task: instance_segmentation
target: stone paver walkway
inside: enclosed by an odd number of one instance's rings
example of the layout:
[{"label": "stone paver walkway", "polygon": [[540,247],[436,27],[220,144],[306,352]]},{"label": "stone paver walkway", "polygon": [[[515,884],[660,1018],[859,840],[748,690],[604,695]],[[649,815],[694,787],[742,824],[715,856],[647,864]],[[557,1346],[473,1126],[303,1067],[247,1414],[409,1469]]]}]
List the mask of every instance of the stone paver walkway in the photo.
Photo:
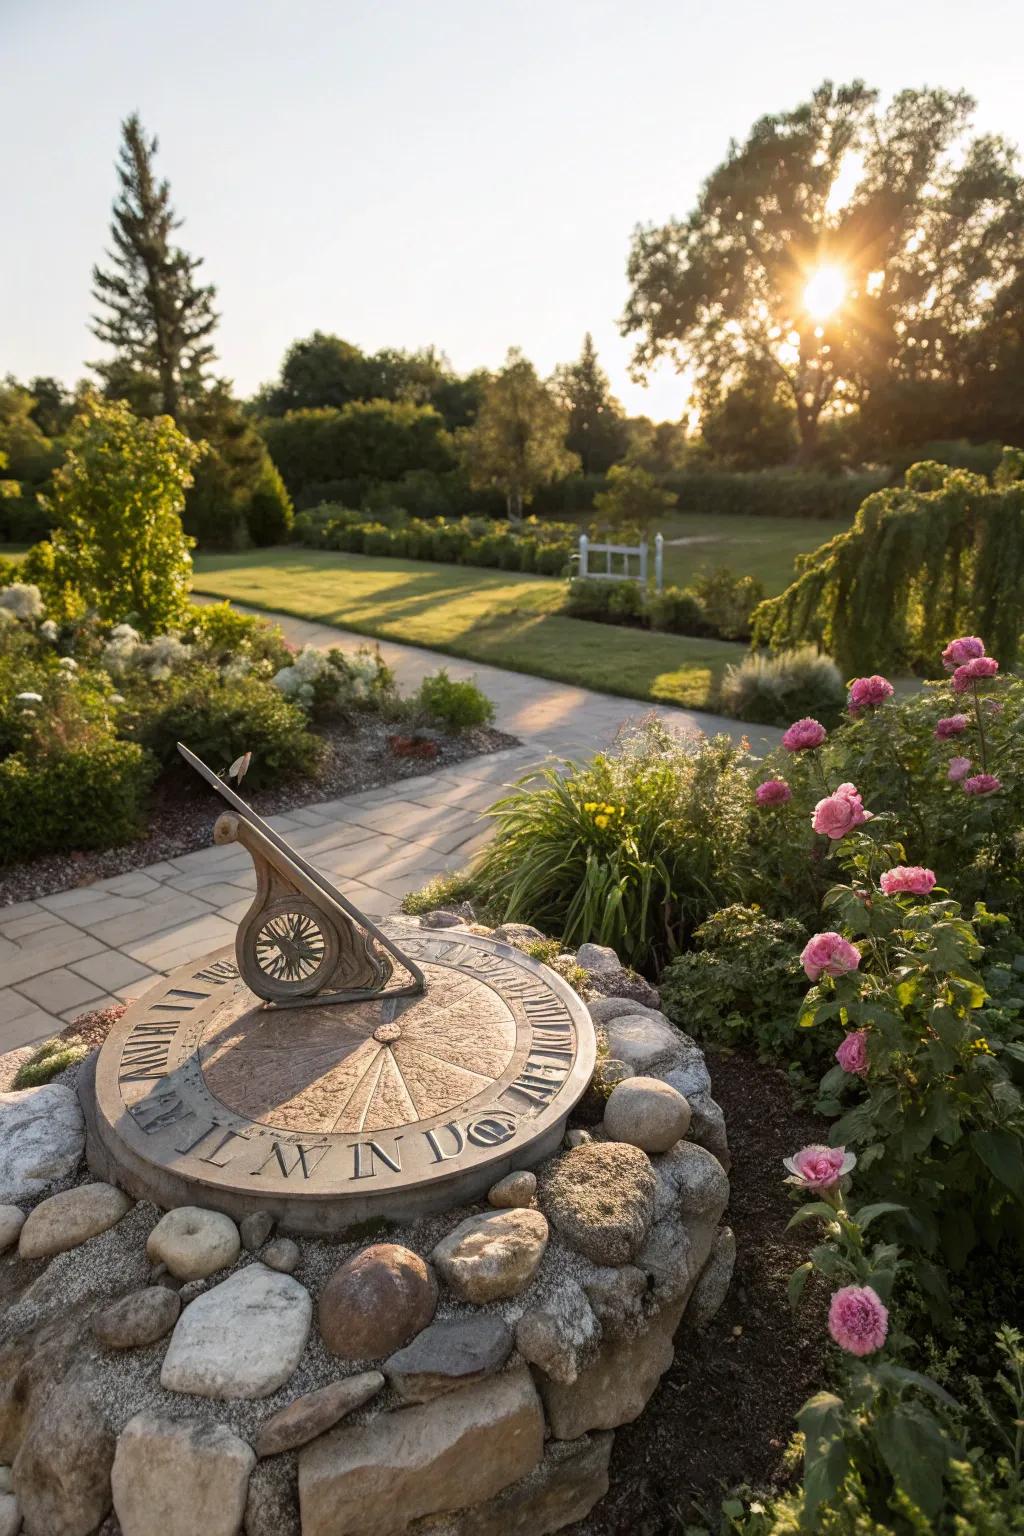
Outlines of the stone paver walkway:
[{"label": "stone paver walkway", "polygon": [[[454,767],[276,816],[271,823],[368,913],[378,918],[396,910],[403,895],[443,870],[463,865],[489,834],[480,814],[518,777],[554,757],[583,757],[610,743],[624,721],[651,713],[643,704],[446,657],[414,647],[382,642],[380,648],[404,692],[415,689],[424,675],[444,665],[453,677],[474,677],[496,705],[498,726],[522,739],[522,747],[477,758]],[[140,870],[36,900],[14,904],[0,911],[0,1054],[51,1035],[82,1012],[142,994],[160,975],[233,939],[237,920],[249,906],[255,881],[248,853],[234,846],[209,847]],[[653,711],[675,728],[748,734],[756,751],[775,745],[779,732],[667,706]],[[292,642],[353,649],[368,642],[361,636],[282,616],[279,621]]]}]

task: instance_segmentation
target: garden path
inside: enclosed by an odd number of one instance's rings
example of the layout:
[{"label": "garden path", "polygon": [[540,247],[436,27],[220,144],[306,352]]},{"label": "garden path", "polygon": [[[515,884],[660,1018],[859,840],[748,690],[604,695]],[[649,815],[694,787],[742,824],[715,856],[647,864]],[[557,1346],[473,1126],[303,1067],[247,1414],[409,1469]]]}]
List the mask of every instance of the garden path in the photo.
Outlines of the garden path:
[{"label": "garden path", "polygon": [[[609,744],[624,721],[655,713],[676,729],[750,735],[755,752],[776,744],[779,731],[673,707],[656,707],[448,657],[383,640],[379,645],[403,692],[415,690],[423,676],[444,664],[453,678],[474,678],[496,705],[498,727],[520,738],[523,745],[449,768],[275,816],[271,823],[365,910],[378,918],[396,910],[404,894],[446,868],[463,865],[489,834],[480,814],[518,777],[554,757],[584,757]],[[233,939],[236,922],[250,904],[255,882],[249,856],[237,846],[209,847],[149,867],[35,900],[13,904],[0,913],[0,1054],[50,1036],[82,1012],[141,995],[161,975]],[[366,638],[324,625],[273,614],[293,643],[356,649]]]}]

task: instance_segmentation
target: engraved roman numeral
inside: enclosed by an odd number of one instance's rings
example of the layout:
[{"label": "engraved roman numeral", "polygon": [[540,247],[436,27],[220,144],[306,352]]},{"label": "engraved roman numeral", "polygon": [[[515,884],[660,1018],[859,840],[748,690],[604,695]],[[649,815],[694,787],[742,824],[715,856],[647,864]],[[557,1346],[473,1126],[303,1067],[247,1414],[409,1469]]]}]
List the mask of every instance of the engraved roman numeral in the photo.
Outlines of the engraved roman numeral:
[{"label": "engraved roman numeral", "polygon": [[143,1022],[135,1026],[124,1046],[119,1069],[119,1083],[156,1080],[166,1077],[170,1047],[177,1030],[177,1026],[152,1024]]},{"label": "engraved roman numeral", "polygon": [[128,1111],[145,1134],[152,1134],[184,1119],[194,1117],[195,1112],[175,1092],[166,1092],[143,1100]]},{"label": "engraved roman numeral", "polygon": [[219,984],[225,981],[236,978],[239,974],[237,966],[233,962],[226,959],[221,959],[210,964],[193,975],[193,980],[210,982],[214,984]]},{"label": "engraved roman numeral", "polygon": [[[207,1000],[212,994],[205,991],[196,991],[180,988],[172,988],[165,995],[165,1000],[151,1005],[151,1012],[164,1011],[179,1013],[184,1013],[193,1010],[198,1002]],[[174,998],[178,1001],[169,1001]]]}]

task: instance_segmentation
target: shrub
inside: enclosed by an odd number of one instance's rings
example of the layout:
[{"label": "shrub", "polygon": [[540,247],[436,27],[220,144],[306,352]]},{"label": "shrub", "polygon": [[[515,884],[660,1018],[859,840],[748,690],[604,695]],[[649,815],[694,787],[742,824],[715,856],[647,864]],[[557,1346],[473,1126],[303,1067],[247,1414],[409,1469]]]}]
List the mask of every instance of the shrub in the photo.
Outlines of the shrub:
[{"label": "shrub", "polygon": [[700,636],[708,633],[708,622],[703,605],[693,590],[670,586],[659,592],[649,593],[647,601],[647,614],[650,625],[653,629],[684,635]]},{"label": "shrub", "polygon": [[758,907],[735,905],[715,911],[692,935],[693,949],[674,958],[659,980],[663,1006],[668,1016],[684,1030],[723,1044],[753,1046],[763,1058],[791,1059],[795,1051],[821,1068],[829,1062],[827,1049],[816,1036],[798,1035],[792,1024],[807,983],[798,957],[808,934],[802,923],[792,918],[772,919]]},{"label": "shrub", "polygon": [[261,547],[285,542],[290,534],[293,517],[292,503],[281,475],[271,460],[266,457],[245,509],[245,518],[247,533],[252,544]]},{"label": "shrub", "polygon": [[588,764],[545,769],[491,808],[498,830],[473,867],[473,893],[503,921],[526,921],[574,947],[588,940],[613,946],[627,964],[648,971],[675,955],[690,932],[716,909],[743,895],[747,865],[747,824],[753,785],[741,753],[725,736],[683,745],[658,723],[652,721]]},{"label": "shrub", "polygon": [[289,663],[292,654],[279,627],[259,617],[240,613],[228,601],[191,605],[184,636],[202,656],[218,664],[237,664],[240,658],[257,663],[265,662],[275,670]]},{"label": "shrub", "polygon": [[764,598],[764,588],[759,579],[751,576],[737,576],[726,567],[719,567],[712,572],[698,574],[694,583],[694,594],[701,605],[708,628],[724,639],[749,638],[751,617],[754,609]]},{"label": "shrub", "polygon": [[258,427],[290,493],[294,496],[313,483],[347,480],[397,481],[409,470],[445,471],[454,464],[449,437],[440,414],[433,407],[404,401],[354,400],[339,408],[293,410],[282,417],[264,418]]},{"label": "shrub", "polygon": [[153,757],[138,744],[114,739],[99,732],[57,754],[32,758],[24,752],[13,753],[0,762],[0,858],[7,863],[55,850],[101,848],[126,842],[138,835],[146,796],[157,772]]},{"label": "shrub", "polygon": [[444,668],[435,674],[424,678],[416,698],[417,707],[428,717],[455,731],[491,724],[495,713],[493,704],[472,680],[458,681],[451,679]]},{"label": "shrub", "polygon": [[465,517],[455,520],[429,520],[407,516],[400,509],[378,505],[373,515],[328,503],[298,514],[294,527],[295,537],[308,546],[344,551],[555,575],[564,574],[578,533],[573,525],[541,523],[530,517],[512,530],[507,522],[478,517]]},{"label": "shrub", "polygon": [[757,723],[782,726],[797,718],[808,715],[830,722],[838,718],[846,702],[846,691],[835,662],[809,645],[774,656],[757,653],[747,656],[739,665],[731,664],[727,667],[720,687],[719,702],[722,712],[734,718]]},{"label": "shrub", "polygon": [[628,580],[612,581],[590,578],[575,578],[570,582],[565,610],[570,616],[606,623],[642,622],[645,610],[645,593],[637,582]]},{"label": "shrub", "polygon": [[435,876],[419,889],[407,893],[401,902],[401,909],[404,913],[417,916],[438,908],[456,906],[473,895],[473,882],[471,872],[463,870],[446,872]]},{"label": "shrub", "polygon": [[171,629],[185,610],[191,571],[189,544],[180,524],[185,492],[192,482],[192,468],[201,453],[167,416],[144,421],[134,417],[126,404],[91,399],[69,433],[66,461],[55,474],[49,508],[58,525],[52,540],[52,590],[56,596],[66,585],[103,617],[117,621],[131,618],[146,634]]},{"label": "shrub", "polygon": [[266,681],[246,676],[226,682],[215,669],[201,665],[148,690],[139,703],[137,737],[156,757],[163,769],[186,772],[176,749],[180,740],[218,772],[249,750],[253,755],[246,782],[252,788],[272,786],[312,774],[322,759],[323,744],[309,732],[304,712]]}]

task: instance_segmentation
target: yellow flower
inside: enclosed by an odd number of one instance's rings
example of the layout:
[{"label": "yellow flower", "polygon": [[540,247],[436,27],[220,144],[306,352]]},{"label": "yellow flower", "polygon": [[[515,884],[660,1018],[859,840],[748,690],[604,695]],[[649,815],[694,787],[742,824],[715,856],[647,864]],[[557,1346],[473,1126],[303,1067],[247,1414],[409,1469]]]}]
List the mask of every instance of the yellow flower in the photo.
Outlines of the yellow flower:
[{"label": "yellow flower", "polygon": [[991,1049],[987,1040],[984,1037],[980,1037],[971,1043],[970,1048],[973,1052],[981,1054],[994,1055],[994,1053]]},{"label": "yellow flower", "polygon": [[608,826],[609,822],[609,816],[602,814],[597,814],[594,818],[595,824],[602,829]]},{"label": "yellow flower", "polygon": [[598,807],[597,802],[586,802],[583,806],[584,811],[589,814],[597,811]]},{"label": "yellow flower", "polygon": [[619,806],[619,814],[623,816],[626,814],[626,806]]}]

